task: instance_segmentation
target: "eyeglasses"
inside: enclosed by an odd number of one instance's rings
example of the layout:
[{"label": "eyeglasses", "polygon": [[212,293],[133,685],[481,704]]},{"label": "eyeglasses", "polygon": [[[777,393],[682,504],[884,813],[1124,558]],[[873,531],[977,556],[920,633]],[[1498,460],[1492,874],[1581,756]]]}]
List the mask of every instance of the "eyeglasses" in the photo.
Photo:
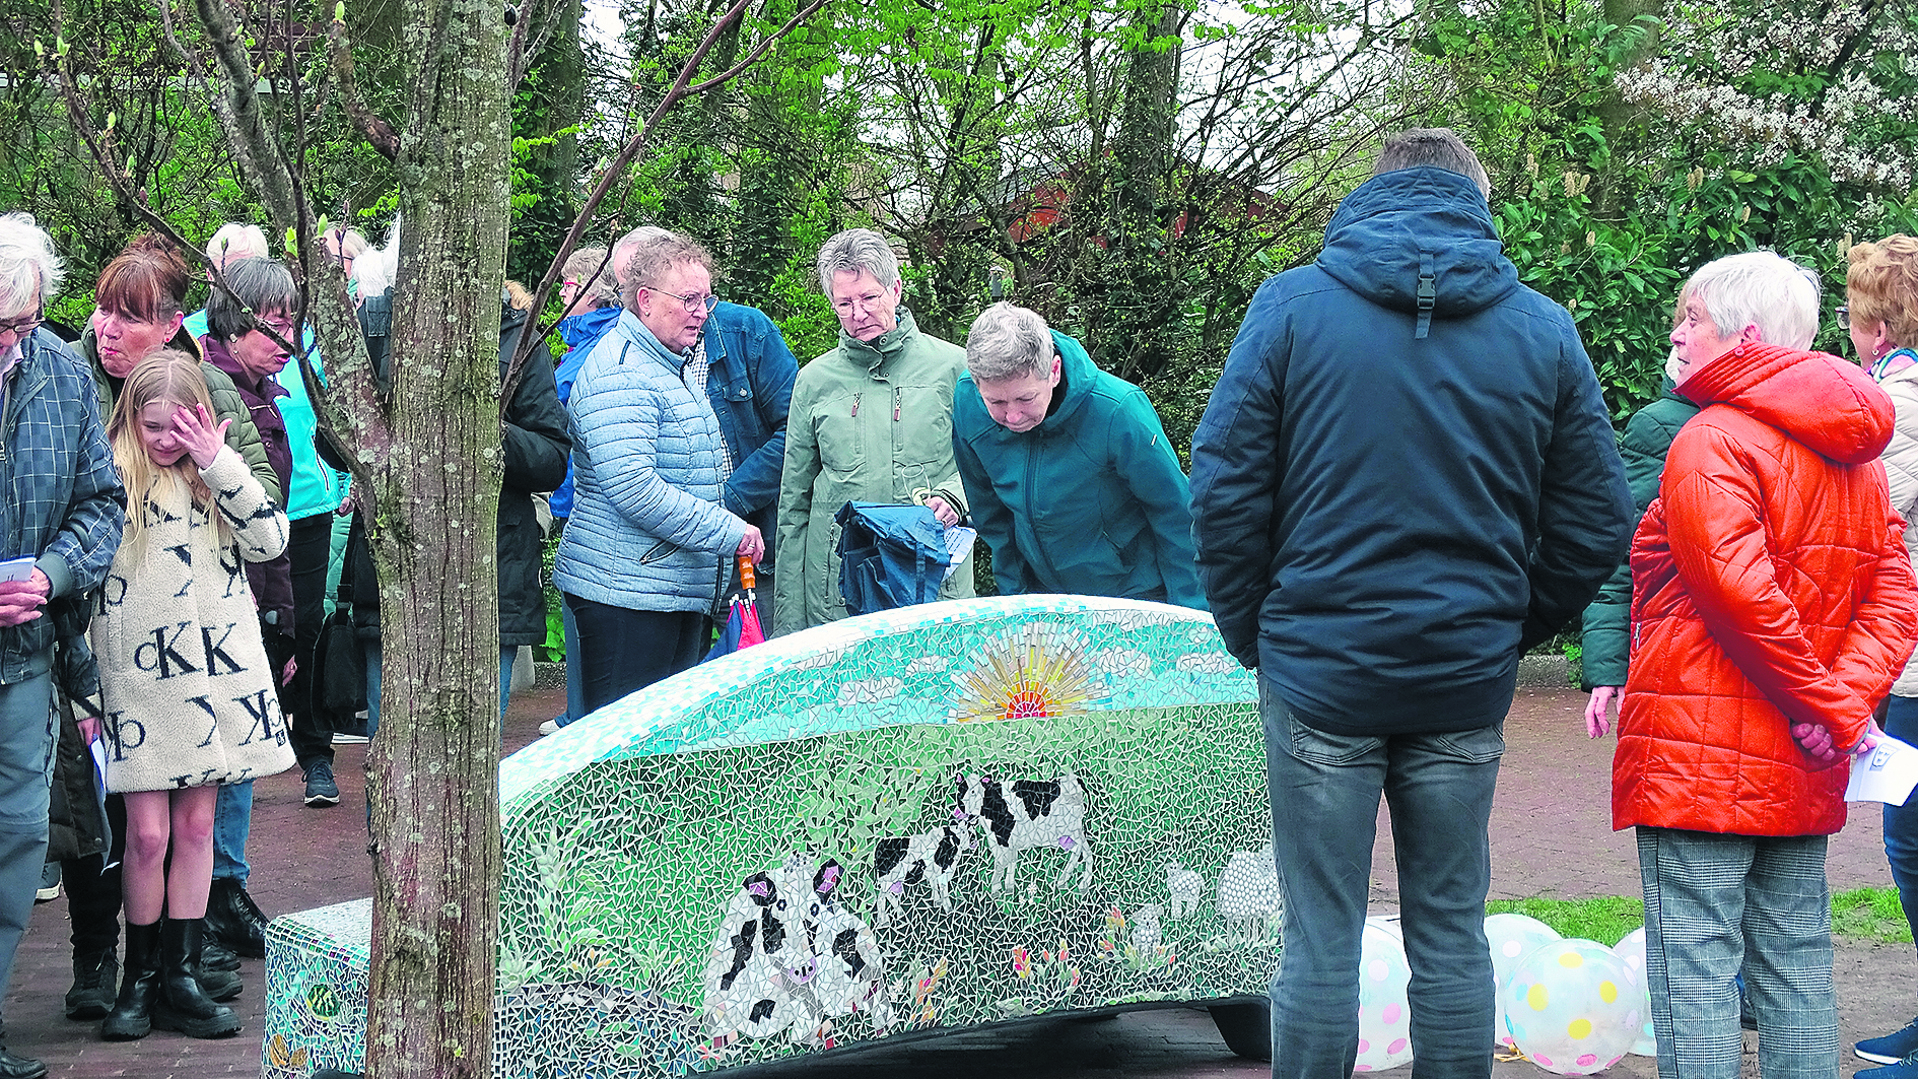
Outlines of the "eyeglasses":
[{"label": "eyeglasses", "polygon": [[33,333],[44,321],[44,312],[42,308],[37,308],[32,316],[28,318],[7,322],[0,322],[0,334],[10,334],[17,339],[23,338]]},{"label": "eyeglasses", "polygon": [[716,306],[718,300],[716,295],[692,293],[684,295],[670,293],[651,285],[642,285],[641,288],[645,288],[680,301],[688,314],[703,313],[710,314]]},{"label": "eyeglasses", "polygon": [[1848,305],[1841,305],[1836,308],[1835,314],[1838,327],[1841,331],[1849,332],[1851,328],[1851,319]]},{"label": "eyeglasses", "polygon": [[254,317],[254,329],[260,331],[270,330],[283,339],[290,339],[295,327],[290,319],[273,319]]}]

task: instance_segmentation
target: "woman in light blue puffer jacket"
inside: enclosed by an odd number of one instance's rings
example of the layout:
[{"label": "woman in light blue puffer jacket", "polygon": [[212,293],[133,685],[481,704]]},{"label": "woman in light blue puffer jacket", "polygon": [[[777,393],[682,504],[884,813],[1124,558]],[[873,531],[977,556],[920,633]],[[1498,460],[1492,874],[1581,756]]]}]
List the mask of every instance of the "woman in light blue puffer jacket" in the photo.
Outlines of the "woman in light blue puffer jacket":
[{"label": "woman in light blue puffer jacket", "polygon": [[764,553],[760,531],[720,505],[729,465],[719,425],[705,391],[706,371],[691,352],[713,303],[710,256],[696,242],[673,234],[642,241],[633,253],[624,313],[587,356],[569,401],[574,449],[575,504],[556,556],[555,577],[578,627],[585,708],[590,712],[697,663],[707,646],[708,622],[730,559],[736,553],[757,559]]}]

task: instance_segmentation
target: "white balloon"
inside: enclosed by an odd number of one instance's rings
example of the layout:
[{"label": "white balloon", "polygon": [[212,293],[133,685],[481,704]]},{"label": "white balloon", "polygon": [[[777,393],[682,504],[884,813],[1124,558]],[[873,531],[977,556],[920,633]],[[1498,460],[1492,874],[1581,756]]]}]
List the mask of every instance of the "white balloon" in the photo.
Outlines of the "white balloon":
[{"label": "white balloon", "polygon": [[1410,974],[1395,918],[1387,920],[1376,915],[1368,918],[1363,932],[1359,976],[1359,1042],[1355,1072],[1379,1071],[1402,1066],[1412,1059],[1407,996]]},{"label": "white balloon", "polygon": [[1540,1067],[1559,1075],[1591,1075],[1612,1066],[1629,1051],[1645,1018],[1638,1001],[1637,985],[1625,961],[1604,945],[1580,938],[1547,943],[1533,950],[1511,971],[1508,983],[1499,995],[1515,1045]]},{"label": "white balloon", "polygon": [[[1495,993],[1508,983],[1510,973],[1525,956],[1539,946],[1562,939],[1560,934],[1538,919],[1515,913],[1500,913],[1487,917],[1484,926],[1492,963]],[[1513,1044],[1505,1019],[1504,997],[1502,992],[1496,997],[1500,1002],[1496,1018],[1495,1033],[1498,1043],[1510,1049]]]},{"label": "white balloon", "polygon": [[1629,1051],[1635,1055],[1656,1057],[1656,1045],[1651,1016],[1650,988],[1646,973],[1646,947],[1645,930],[1642,926],[1623,937],[1613,950],[1627,965],[1639,983],[1640,1005],[1644,1020],[1639,1036]]}]

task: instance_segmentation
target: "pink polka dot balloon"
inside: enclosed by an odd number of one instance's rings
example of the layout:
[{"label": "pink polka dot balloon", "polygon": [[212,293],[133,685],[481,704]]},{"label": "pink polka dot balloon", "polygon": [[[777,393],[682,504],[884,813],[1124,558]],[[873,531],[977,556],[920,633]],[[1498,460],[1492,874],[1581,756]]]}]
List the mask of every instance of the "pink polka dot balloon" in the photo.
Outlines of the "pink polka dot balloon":
[{"label": "pink polka dot balloon", "polygon": [[1379,1071],[1398,1067],[1412,1060],[1407,992],[1410,974],[1395,918],[1368,917],[1363,933],[1359,975],[1359,1041],[1355,1072]]},{"label": "pink polka dot balloon", "polygon": [[[1510,973],[1524,957],[1537,947],[1561,939],[1560,934],[1536,918],[1514,913],[1500,913],[1487,917],[1484,926],[1491,957],[1495,991],[1503,988],[1508,982]],[[1514,1046],[1505,1021],[1504,996],[1500,993],[1495,1032],[1498,1043],[1509,1050]]]},{"label": "pink polka dot balloon", "polygon": [[1543,1069],[1559,1075],[1592,1075],[1611,1066],[1624,1056],[1638,1036],[1641,1019],[1636,982],[1624,961],[1602,943],[1571,938],[1543,945],[1528,953],[1512,971],[1508,983],[1499,993],[1506,1021],[1518,1049]]},{"label": "pink polka dot balloon", "polygon": [[1645,928],[1641,927],[1624,936],[1613,950],[1625,963],[1639,983],[1639,1007],[1642,1023],[1639,1036],[1629,1051],[1635,1055],[1656,1057],[1656,1045],[1651,1016],[1650,990],[1645,970],[1646,960]]}]

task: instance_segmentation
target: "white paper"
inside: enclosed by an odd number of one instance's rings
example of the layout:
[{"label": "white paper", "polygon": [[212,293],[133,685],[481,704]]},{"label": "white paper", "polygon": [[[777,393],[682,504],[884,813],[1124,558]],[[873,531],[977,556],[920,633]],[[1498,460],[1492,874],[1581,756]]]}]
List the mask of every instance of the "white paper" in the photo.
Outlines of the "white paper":
[{"label": "white paper", "polygon": [[0,581],[17,582],[29,579],[34,569],[37,559],[32,556],[22,556],[16,558],[0,561]]},{"label": "white paper", "polygon": [[977,537],[976,529],[963,526],[950,526],[944,529],[944,536],[950,561],[945,570],[944,579],[949,579],[957,570],[961,563],[971,552]]},{"label": "white paper", "polygon": [[1853,759],[1849,783],[1845,797],[1847,801],[1875,801],[1902,807],[1918,783],[1918,748],[1886,735],[1869,753]]}]

